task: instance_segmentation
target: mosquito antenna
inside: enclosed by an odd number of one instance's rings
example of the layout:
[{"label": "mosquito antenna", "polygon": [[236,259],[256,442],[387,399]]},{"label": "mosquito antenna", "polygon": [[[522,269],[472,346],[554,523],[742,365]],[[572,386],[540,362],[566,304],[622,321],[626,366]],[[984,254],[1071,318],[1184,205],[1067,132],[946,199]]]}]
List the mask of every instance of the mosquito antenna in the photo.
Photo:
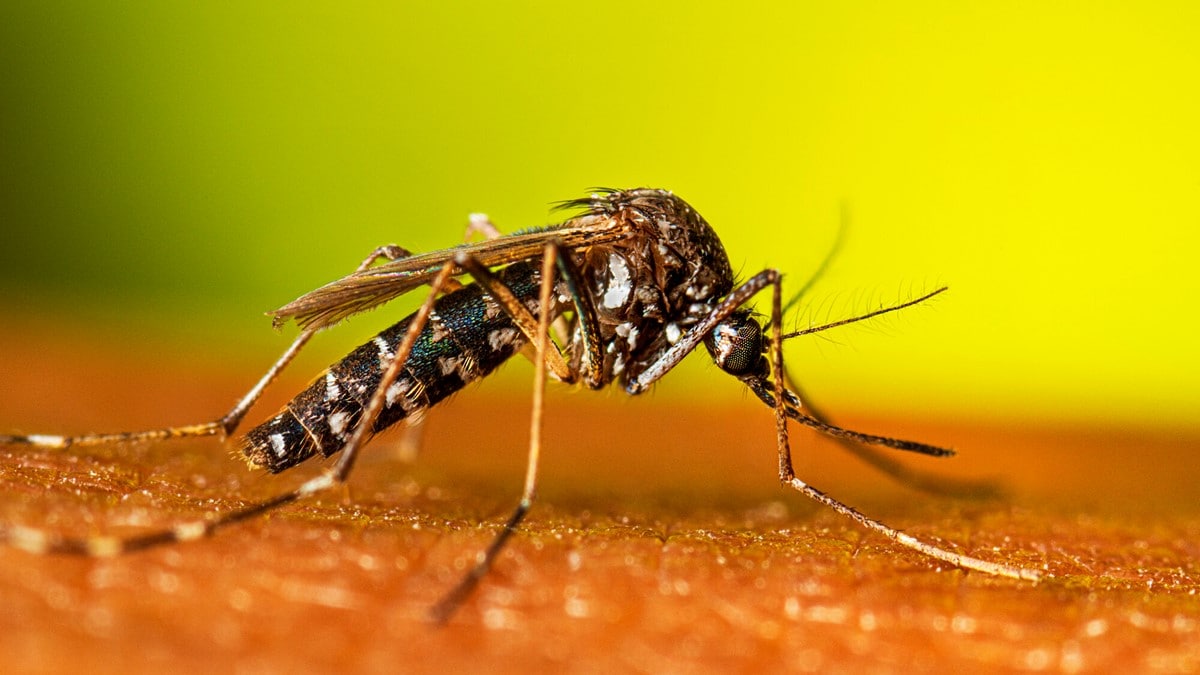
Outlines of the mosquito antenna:
[{"label": "mosquito antenna", "polygon": [[840,212],[839,225],[834,242],[819,265],[797,292],[792,295],[783,306],[782,310],[785,314],[802,299],[828,270],[833,260],[840,252],[844,244],[850,223],[850,210],[847,201],[842,201],[840,205]]},{"label": "mosquito antenna", "polygon": [[935,296],[948,290],[948,286],[944,286],[917,298],[900,304],[882,308],[865,314],[805,329],[782,335],[780,339],[787,339],[803,335],[820,332],[841,326],[867,320],[885,314],[900,310],[923,302]]}]

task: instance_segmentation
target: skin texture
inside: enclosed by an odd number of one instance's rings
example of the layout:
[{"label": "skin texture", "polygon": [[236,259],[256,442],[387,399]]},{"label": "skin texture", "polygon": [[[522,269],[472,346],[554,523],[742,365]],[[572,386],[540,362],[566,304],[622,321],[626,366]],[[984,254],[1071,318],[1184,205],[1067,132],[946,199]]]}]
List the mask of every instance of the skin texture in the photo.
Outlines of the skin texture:
[{"label": "skin texture", "polygon": [[[262,672],[468,669],[667,672],[787,669],[797,671],[1025,670],[1181,672],[1200,668],[1200,508],[1195,505],[1195,434],[990,424],[878,419],[846,410],[836,419],[850,427],[949,444],[962,452],[955,460],[905,460],[953,476],[1003,476],[1006,500],[966,501],[924,495],[895,486],[812,434],[794,431],[798,474],[887,523],[981,557],[1043,568],[1050,577],[1038,585],[943,569],[777,486],[771,412],[751,398],[721,406],[573,394],[551,385],[548,394],[542,488],[530,517],[479,589],[445,628],[430,627],[425,614],[485,547],[519,495],[527,433],[528,397],[485,384],[432,411],[420,460],[409,466],[394,455],[398,436],[383,436],[366,450],[345,494],[300,504],[202,540],[105,560],[33,555],[0,548],[0,650],[12,671],[62,671],[87,663],[100,672],[251,670]],[[132,532],[242,505],[313,476],[315,463],[275,477],[248,469],[214,438],[66,452],[0,449],[0,521],[74,534]],[[118,429],[211,417],[235,397],[249,375],[192,358],[148,363],[138,354],[31,335],[0,337],[0,408],[6,430],[63,432]],[[273,388],[252,422],[306,384],[298,371]],[[738,385],[714,370],[714,384]]]}]

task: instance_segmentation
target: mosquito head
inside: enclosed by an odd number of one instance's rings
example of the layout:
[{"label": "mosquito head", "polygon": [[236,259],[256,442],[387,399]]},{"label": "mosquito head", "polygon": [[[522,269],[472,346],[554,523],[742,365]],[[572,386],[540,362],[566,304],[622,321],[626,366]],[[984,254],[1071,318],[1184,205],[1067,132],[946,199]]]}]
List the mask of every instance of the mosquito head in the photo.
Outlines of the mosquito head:
[{"label": "mosquito head", "polygon": [[761,325],[754,319],[749,311],[743,310],[734,313],[715,327],[703,341],[718,367],[730,374],[738,377],[751,376],[766,377],[769,372],[768,362],[765,355],[767,345]]}]

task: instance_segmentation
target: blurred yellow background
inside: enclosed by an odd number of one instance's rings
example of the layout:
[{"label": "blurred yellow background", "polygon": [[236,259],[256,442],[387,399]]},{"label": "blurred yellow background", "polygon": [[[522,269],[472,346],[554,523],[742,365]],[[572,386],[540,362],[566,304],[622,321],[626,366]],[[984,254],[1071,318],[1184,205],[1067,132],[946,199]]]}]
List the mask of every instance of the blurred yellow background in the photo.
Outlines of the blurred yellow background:
[{"label": "blurred yellow background", "polygon": [[[794,288],[814,270],[835,240],[843,204],[852,216],[845,247],[792,323],[841,318],[948,283],[952,292],[892,320],[789,344],[789,365],[830,409],[1055,423],[1194,428],[1199,368],[1194,346],[1200,180],[1200,4],[1174,3],[906,2],[773,3],[496,3],[297,5],[78,2],[0,6],[0,227],[0,305],[10,329],[41,320],[80,340],[165,335],[186,350],[209,350],[256,375],[284,343],[261,313],[350,270],[375,245],[393,242],[421,251],[457,244],[470,211],[485,211],[505,230],[551,222],[548,203],[581,195],[589,186],[668,187],[688,200],[715,226],[743,277],[769,265],[786,271]],[[389,309],[337,331],[322,348],[333,354],[400,313]],[[745,394],[713,370],[692,366],[677,377],[724,398]]]}]

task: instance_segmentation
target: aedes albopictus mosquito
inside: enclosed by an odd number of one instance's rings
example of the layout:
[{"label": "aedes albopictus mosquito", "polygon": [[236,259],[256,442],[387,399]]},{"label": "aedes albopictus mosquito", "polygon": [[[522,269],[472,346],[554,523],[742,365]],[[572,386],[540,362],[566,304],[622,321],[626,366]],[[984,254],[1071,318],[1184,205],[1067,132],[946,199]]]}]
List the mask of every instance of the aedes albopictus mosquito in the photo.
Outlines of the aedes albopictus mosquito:
[{"label": "aedes albopictus mosquito", "polygon": [[[781,274],[769,268],[736,285],[725,250],[712,228],[690,205],[666,190],[604,190],[560,205],[578,214],[562,223],[501,236],[484,216],[473,217],[471,230],[482,231],[488,240],[426,254],[412,254],[396,245],[378,248],[353,272],[271,313],[277,326],[295,320],[302,332],[253,388],[222,418],[208,423],[115,434],[0,436],[0,443],[55,448],[232,434],[259,396],[316,332],[425,284],[431,288],[417,311],[385,330],[334,365],[270,419],[249,431],[240,443],[249,464],[279,473],[318,453],[328,457],[341,452],[334,464],[295,489],[238,510],[131,537],[100,536],[72,538],[24,526],[0,526],[0,540],[30,552],[105,556],[204,537],[221,528],[327,490],[346,481],[359,452],[370,437],[402,420],[415,425],[428,408],[491,371],[519,351],[535,362],[534,400],[526,474],[519,504],[472,569],[432,611],[438,621],[448,618],[485,574],[534,501],[541,445],[542,397],[547,377],[600,389],[618,380],[629,394],[643,393],[703,342],[719,368],[739,379],[775,413],[780,482],[902,545],[958,567],[1017,579],[1038,580],[1039,571],[985,561],[926,543],[864,515],[796,477],[792,467],[787,427],[788,418],[838,439],[935,456],[953,455],[947,448],[843,429],[810,412],[783,374],[782,340],[883,314],[921,302],[946,289],[854,318],[783,334]],[[766,327],[743,305],[768,288],[773,299]]]}]

